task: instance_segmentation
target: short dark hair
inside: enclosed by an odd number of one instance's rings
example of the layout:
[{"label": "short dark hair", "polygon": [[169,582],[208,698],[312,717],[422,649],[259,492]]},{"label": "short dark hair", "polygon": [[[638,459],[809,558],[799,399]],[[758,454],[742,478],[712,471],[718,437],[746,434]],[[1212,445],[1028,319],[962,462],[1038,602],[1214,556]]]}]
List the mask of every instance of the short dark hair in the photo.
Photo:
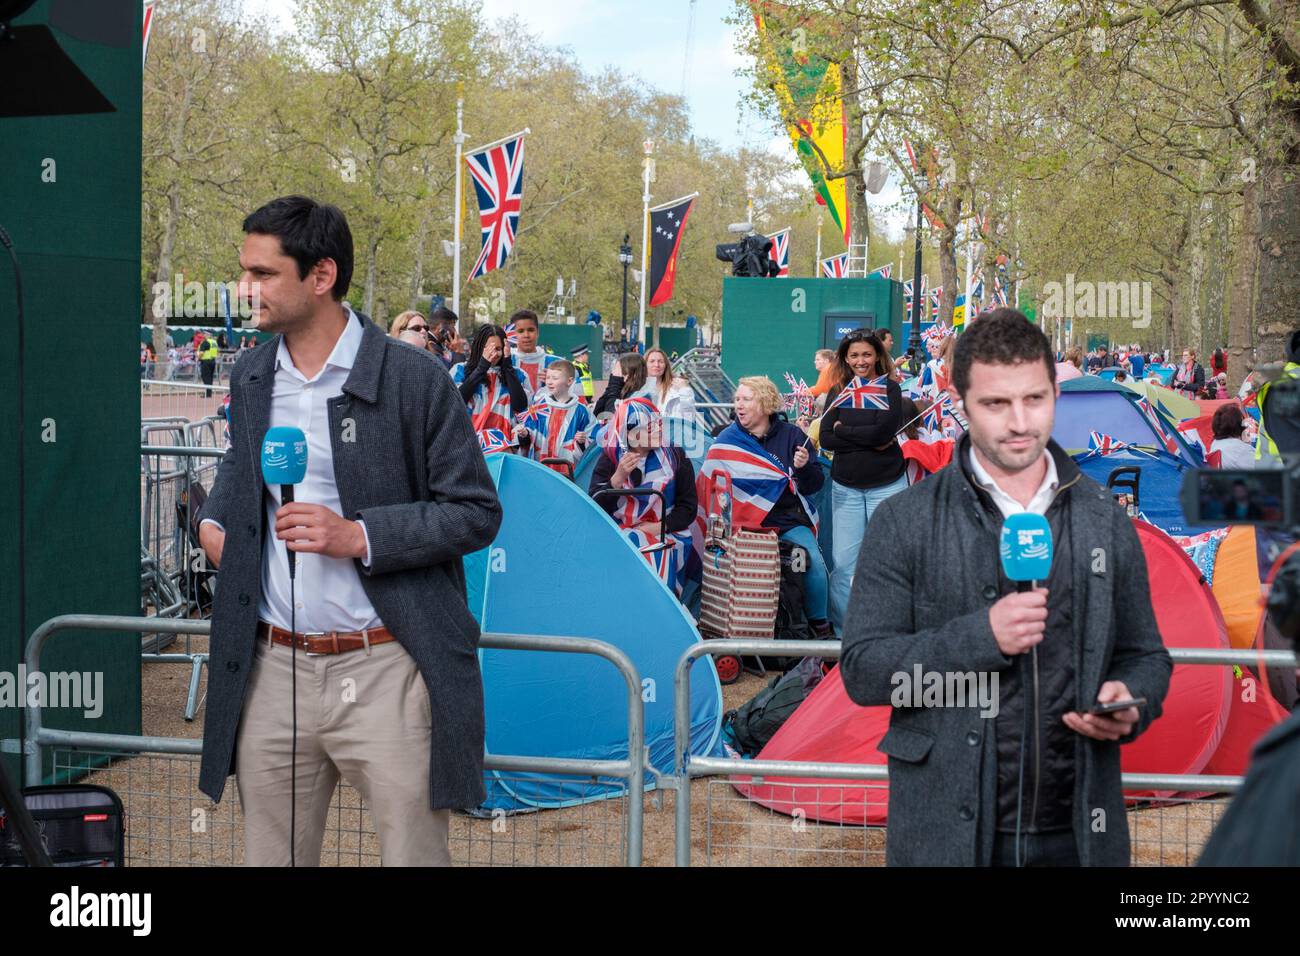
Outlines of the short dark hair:
[{"label": "short dark hair", "polygon": [[1015,309],[1004,307],[982,314],[958,336],[953,355],[952,381],[959,395],[964,396],[969,386],[970,370],[974,362],[1006,365],[1042,361],[1046,366],[1050,380],[1054,385],[1056,377],[1054,357],[1047,336],[1023,314]]},{"label": "short dark hair", "polygon": [[303,279],[316,264],[327,258],[334,261],[337,269],[336,278],[331,292],[335,301],[341,301],[349,289],[354,265],[353,239],[345,216],[336,206],[321,203],[299,194],[273,199],[247,216],[242,223],[243,232],[274,236],[279,239],[283,252],[297,263],[299,278]]},{"label": "short dark hair", "polygon": [[429,320],[434,323],[443,324],[458,325],[459,320],[457,314],[452,310],[444,305],[439,305],[430,315]]},{"label": "short dark hair", "polygon": [[510,325],[522,320],[531,320],[535,326],[539,325],[538,317],[535,311],[526,308],[518,310],[512,314],[509,320]]},{"label": "short dark hair", "polygon": [[1240,438],[1245,429],[1244,416],[1240,407],[1235,404],[1226,404],[1216,409],[1213,415],[1211,426],[1214,439],[1233,438]]}]

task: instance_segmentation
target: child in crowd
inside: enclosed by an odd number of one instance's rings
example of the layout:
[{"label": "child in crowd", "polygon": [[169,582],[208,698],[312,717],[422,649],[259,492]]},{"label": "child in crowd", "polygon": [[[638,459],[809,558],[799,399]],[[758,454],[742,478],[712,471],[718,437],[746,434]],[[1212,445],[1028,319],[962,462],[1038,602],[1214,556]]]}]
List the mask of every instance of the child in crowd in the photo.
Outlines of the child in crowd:
[{"label": "child in crowd", "polygon": [[[545,369],[545,388],[515,427],[515,436],[528,447],[528,455],[535,460],[561,459],[575,466],[588,444],[588,433],[594,421],[589,410],[572,392],[576,376],[574,366],[566,360],[558,359]],[[556,470],[568,474],[568,470],[556,465],[550,465]]]},{"label": "child in crowd", "polygon": [[537,314],[530,309],[522,309],[512,314],[507,332],[513,331],[516,340],[512,346],[512,357],[515,365],[524,375],[527,381],[526,391],[531,401],[537,401],[545,385],[545,370],[561,358],[538,348],[539,322]]}]

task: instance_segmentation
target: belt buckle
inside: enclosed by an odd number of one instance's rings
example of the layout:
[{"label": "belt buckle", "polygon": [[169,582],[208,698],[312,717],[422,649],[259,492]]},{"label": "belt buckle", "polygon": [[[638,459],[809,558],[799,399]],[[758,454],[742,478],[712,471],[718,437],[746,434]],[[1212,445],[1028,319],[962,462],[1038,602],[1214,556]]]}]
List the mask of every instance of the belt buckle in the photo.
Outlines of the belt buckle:
[{"label": "belt buckle", "polygon": [[[302,632],[302,634],[305,639],[314,636],[324,636],[328,632],[320,631],[318,632]],[[324,652],[313,652],[304,647],[304,654],[309,657],[322,656],[326,656]]]}]

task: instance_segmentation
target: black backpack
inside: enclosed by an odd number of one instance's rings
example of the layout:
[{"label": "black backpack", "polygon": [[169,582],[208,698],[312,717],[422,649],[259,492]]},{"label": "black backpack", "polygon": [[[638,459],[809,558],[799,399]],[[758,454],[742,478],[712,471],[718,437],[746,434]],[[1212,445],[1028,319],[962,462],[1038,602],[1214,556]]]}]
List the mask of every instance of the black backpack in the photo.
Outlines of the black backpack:
[{"label": "black backpack", "polygon": [[724,716],[724,729],[738,751],[748,756],[756,756],[821,681],[827,669],[818,658],[804,658],[786,673],[772,679],[765,688],[738,709],[727,712]]}]

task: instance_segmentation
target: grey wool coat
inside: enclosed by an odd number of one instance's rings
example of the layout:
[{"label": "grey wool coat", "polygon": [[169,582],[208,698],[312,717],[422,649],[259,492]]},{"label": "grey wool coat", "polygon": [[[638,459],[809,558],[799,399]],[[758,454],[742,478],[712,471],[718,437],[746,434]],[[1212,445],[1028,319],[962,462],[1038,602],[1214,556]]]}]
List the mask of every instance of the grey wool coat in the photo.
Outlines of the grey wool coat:
[{"label": "grey wool coat", "polygon": [[[989,621],[989,608],[999,598],[998,514],[990,514],[978,496],[982,495],[959,464],[968,452],[969,436],[962,436],[949,466],[878,505],[864,537],[846,615],[841,670],[847,695],[860,705],[890,705],[894,673],[912,673],[915,664],[936,673],[1002,671],[1016,664],[998,649]],[[1058,495],[1069,494],[1076,702],[1092,701],[1104,681],[1122,680],[1134,696],[1149,700],[1127,742],[1142,732],[1160,715],[1173,664],[1161,641],[1151,603],[1145,557],[1129,518],[1104,489],[1085,475],[1055,442],[1048,442],[1061,480]],[[994,723],[973,707],[896,707],[879,749],[888,756],[889,782],[887,861],[889,865],[990,865],[995,834],[997,763]],[[1073,827],[1081,865],[1129,865],[1129,839],[1121,783],[1119,743],[1098,741],[1076,734]]]},{"label": "grey wool coat", "polygon": [[[341,395],[328,401],[333,466],[344,518],[364,521],[371,548],[371,567],[355,562],[364,591],[384,624],[418,665],[432,700],[430,808],[469,808],[483,801],[484,701],[477,651],[479,626],[467,607],[462,556],[487,546],[495,537],[503,513],[464,404],[444,367],[430,354],[392,340],[374,323],[358,318],[364,325],[362,341]],[[213,611],[209,677],[199,789],[219,803],[228,775],[235,773],[235,740],[254,656],[266,528],[260,460],[261,441],[268,428],[279,335],[240,357],[231,375],[231,447],[222,461],[202,517],[216,519],[226,530]]]}]

